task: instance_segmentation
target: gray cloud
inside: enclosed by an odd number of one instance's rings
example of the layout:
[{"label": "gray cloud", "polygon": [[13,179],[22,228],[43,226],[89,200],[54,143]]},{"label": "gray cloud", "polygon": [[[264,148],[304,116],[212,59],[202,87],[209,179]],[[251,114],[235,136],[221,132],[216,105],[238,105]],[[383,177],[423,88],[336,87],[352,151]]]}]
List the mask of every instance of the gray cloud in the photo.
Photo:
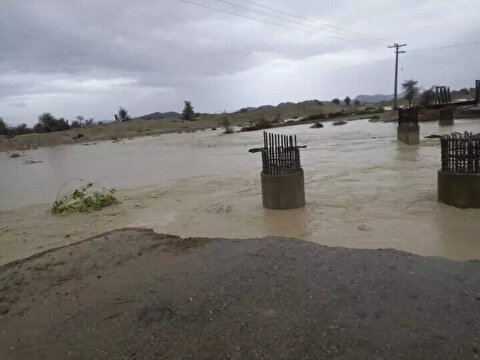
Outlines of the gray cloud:
[{"label": "gray cloud", "polygon": [[7,105],[15,108],[27,108],[28,104],[22,101],[21,101],[19,102],[8,103]]},{"label": "gray cloud", "polygon": [[[79,114],[108,119],[119,105],[125,105],[135,114],[165,110],[179,110],[184,99],[190,98],[199,111],[233,110],[245,106],[315,98],[326,98],[372,92],[391,93],[393,53],[384,46],[394,41],[408,42],[410,49],[473,41],[480,31],[476,17],[480,9],[480,2],[465,0],[439,0],[390,2],[339,0],[334,3],[310,0],[288,1],[255,0],[262,4],[306,17],[315,21],[305,26],[283,22],[289,26],[310,30],[325,23],[368,35],[372,42],[361,41],[351,33],[335,34],[350,40],[338,40],[325,33],[311,34],[248,20],[183,3],[177,0],[147,0],[134,2],[113,0],[91,1],[36,0],[32,1],[3,0],[0,5],[0,115],[15,123],[22,122],[33,123],[40,112],[47,111],[68,118]],[[441,83],[457,86],[469,86],[480,71],[479,45],[448,49],[413,52],[402,57],[403,77],[417,77],[424,86]],[[194,0],[205,5],[273,22],[282,21],[233,7],[215,0]],[[251,4],[238,0],[227,1],[253,8]]]}]

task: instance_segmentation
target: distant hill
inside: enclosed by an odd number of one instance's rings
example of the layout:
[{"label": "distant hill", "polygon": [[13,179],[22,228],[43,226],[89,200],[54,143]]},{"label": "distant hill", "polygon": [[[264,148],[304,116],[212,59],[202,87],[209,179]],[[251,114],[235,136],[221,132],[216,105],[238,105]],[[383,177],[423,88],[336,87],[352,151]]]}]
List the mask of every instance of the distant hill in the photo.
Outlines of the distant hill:
[{"label": "distant hill", "polygon": [[138,117],[137,118],[137,119],[148,120],[162,119],[173,118],[180,118],[181,116],[181,114],[180,113],[169,111],[171,112],[156,112]]},{"label": "distant hill", "polygon": [[389,101],[393,99],[395,95],[393,95],[374,94],[376,95],[358,95],[354,100],[354,101],[358,100],[362,103],[377,103],[383,101]]}]

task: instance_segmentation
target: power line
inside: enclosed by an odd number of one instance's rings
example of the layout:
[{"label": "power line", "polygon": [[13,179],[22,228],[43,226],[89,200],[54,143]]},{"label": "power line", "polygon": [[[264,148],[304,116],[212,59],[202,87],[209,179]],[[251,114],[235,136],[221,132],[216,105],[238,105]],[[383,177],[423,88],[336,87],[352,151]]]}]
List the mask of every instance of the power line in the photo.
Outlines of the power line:
[{"label": "power line", "polygon": [[465,46],[474,45],[480,45],[480,40],[475,41],[455,44],[443,45],[434,47],[430,47],[414,49],[409,51],[409,53],[416,52],[426,51],[431,50],[441,49],[448,48]]},{"label": "power line", "polygon": [[[313,23],[315,22],[305,17],[300,16],[274,8],[263,5],[250,0],[239,0],[253,5],[262,8],[277,12],[278,13],[285,15],[305,21]],[[345,32],[353,34],[364,37],[365,38],[370,38],[378,41],[382,39],[364,34],[339,27],[334,26],[327,23],[323,23],[320,25],[334,29],[338,31]]]},{"label": "power line", "polygon": [[[315,26],[297,21],[288,19],[262,11],[257,10],[224,0],[214,0],[240,9],[241,9],[250,11],[277,19],[288,22],[298,25],[308,27],[314,29],[318,31],[327,32],[333,33],[337,35],[348,36],[353,36],[343,33],[339,34],[339,30],[333,31],[335,30],[326,29]],[[373,40],[365,38],[361,34],[362,38],[358,38],[359,35],[355,34],[356,38],[348,38],[335,36],[336,38],[344,40],[359,40],[372,42],[376,40]],[[313,22],[307,19],[301,19],[304,21]],[[272,8],[264,7],[275,11],[277,11]],[[249,1],[248,1],[250,3],[254,3]],[[328,27],[323,25],[321,26]]]},{"label": "power line", "polygon": [[[292,26],[260,19],[253,17],[226,10],[220,9],[204,4],[188,0],[179,0],[182,2],[190,4],[208,9],[227,14],[247,19],[267,24],[279,27],[281,27],[310,34],[314,34],[318,35],[320,33],[317,31],[311,31]],[[354,41],[358,39],[350,39],[338,37],[329,34],[325,34],[325,35],[341,40],[350,41]]]},{"label": "power line", "polygon": [[239,17],[267,24],[299,31],[306,33],[313,34],[317,34],[316,32],[312,31],[305,30],[293,27],[286,25],[263,20],[245,15],[240,14],[233,12],[216,8],[203,4],[202,4],[187,0],[179,0],[182,2],[194,5],[208,9],[223,13],[228,14]]}]

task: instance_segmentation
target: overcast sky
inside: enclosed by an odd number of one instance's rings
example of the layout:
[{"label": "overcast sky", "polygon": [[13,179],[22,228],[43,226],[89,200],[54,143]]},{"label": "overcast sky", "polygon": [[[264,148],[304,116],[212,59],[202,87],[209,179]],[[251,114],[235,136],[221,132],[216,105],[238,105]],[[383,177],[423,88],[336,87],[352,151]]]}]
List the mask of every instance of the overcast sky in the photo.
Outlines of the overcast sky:
[{"label": "overcast sky", "polygon": [[[158,111],[181,111],[184,99],[190,99],[198,112],[215,112],[236,110],[242,107],[310,99],[322,99],[378,93],[393,93],[394,53],[385,46],[394,42],[408,43],[407,54],[401,56],[400,80],[414,77],[424,88],[436,84],[445,84],[453,88],[474,87],[474,79],[480,79],[480,44],[418,51],[411,50],[480,40],[480,0],[322,0],[190,0],[207,6],[281,25],[276,26],[216,11],[175,0],[0,0],[0,115],[11,125],[20,123],[35,124],[38,114],[51,111],[55,116],[71,119],[78,115],[99,120],[111,119],[120,106],[125,106],[133,116]],[[261,4],[284,12],[276,12],[254,4]],[[239,5],[234,7],[222,1]]]}]

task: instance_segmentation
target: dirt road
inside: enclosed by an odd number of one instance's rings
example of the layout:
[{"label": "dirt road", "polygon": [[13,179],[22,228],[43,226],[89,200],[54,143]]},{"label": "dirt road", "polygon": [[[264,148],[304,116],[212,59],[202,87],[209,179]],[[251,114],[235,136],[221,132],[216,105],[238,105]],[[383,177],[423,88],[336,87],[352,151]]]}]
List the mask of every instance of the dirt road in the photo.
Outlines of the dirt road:
[{"label": "dirt road", "polygon": [[208,239],[182,239],[142,229],[126,229],[113,232],[0,267],[0,353],[3,359],[207,359],[252,359],[332,358],[339,359],[468,359],[480,358],[480,261],[456,262],[438,258],[426,258],[392,250],[358,250],[326,247],[296,239],[274,238],[243,240]]}]

